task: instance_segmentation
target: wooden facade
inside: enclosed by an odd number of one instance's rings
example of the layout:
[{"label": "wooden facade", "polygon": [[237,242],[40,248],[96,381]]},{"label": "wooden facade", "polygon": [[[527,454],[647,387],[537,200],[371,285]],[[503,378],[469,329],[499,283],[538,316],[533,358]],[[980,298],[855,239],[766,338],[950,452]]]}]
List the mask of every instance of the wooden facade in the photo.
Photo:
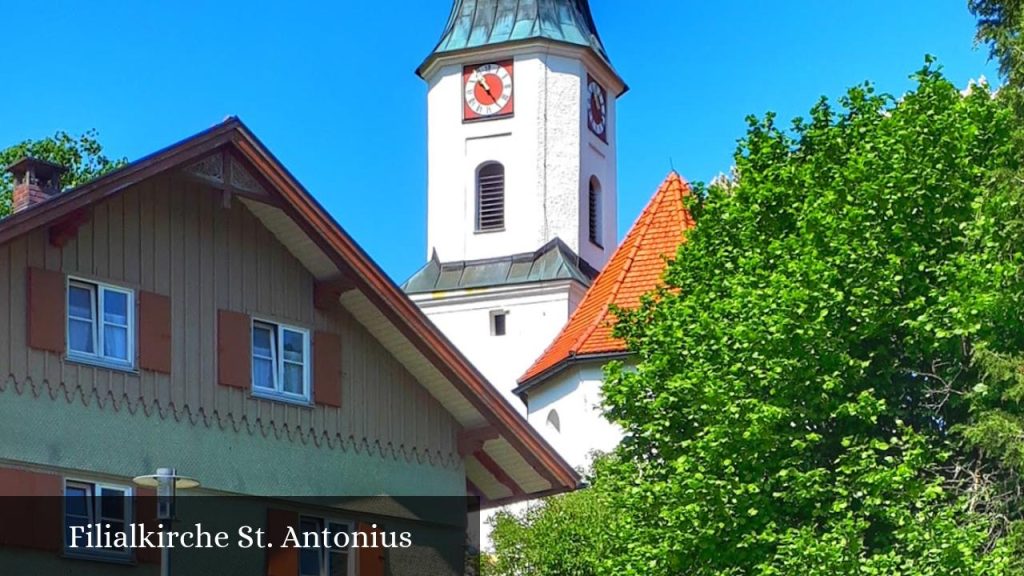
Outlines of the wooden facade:
[{"label": "wooden facade", "polygon": [[[0,370],[2,387],[94,402],[104,407],[121,408],[202,425],[290,435],[295,440],[324,443],[333,448],[369,448],[387,455],[443,466],[457,465],[456,436],[460,428],[446,410],[357,322],[339,305],[325,311],[314,306],[315,279],[239,200],[225,204],[221,192],[177,173],[146,181],[93,207],[89,217],[62,247],[53,246],[43,228],[0,245]],[[147,368],[143,362],[133,373],[68,361],[61,353],[29,347],[29,270],[57,272],[64,276],[105,282],[166,299],[170,305],[169,375]],[[328,354],[340,359],[340,407],[324,403],[302,406],[253,397],[248,389],[218,385],[218,311],[231,311],[253,317],[293,324],[331,337],[320,339],[337,348]],[[140,298],[138,308],[155,309]],[[313,349],[314,358],[329,351]],[[140,328],[152,319],[139,317]]]}]

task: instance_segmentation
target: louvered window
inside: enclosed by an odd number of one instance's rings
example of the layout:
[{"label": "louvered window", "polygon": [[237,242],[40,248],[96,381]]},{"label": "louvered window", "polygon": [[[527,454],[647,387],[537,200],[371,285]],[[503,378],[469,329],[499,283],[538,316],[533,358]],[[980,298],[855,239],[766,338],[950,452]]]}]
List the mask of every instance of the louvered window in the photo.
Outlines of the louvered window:
[{"label": "louvered window", "polygon": [[601,211],[601,189],[600,184],[596,177],[591,177],[589,184],[588,204],[589,224],[589,238],[591,242],[599,247],[603,247],[601,235],[602,222]]},{"label": "louvered window", "polygon": [[505,169],[500,163],[490,163],[479,168],[477,176],[477,208],[476,227],[477,231],[489,231],[502,230],[505,225],[504,215],[505,211]]}]

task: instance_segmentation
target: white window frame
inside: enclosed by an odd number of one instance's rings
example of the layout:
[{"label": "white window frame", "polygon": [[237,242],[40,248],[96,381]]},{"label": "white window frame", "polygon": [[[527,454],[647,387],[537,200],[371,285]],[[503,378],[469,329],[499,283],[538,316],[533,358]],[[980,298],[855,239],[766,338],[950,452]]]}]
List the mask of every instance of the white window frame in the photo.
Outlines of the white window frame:
[{"label": "white window frame", "polygon": [[64,536],[63,548],[65,554],[69,556],[127,561],[132,558],[132,550],[128,548],[113,550],[109,549],[71,548],[68,540],[67,507],[68,487],[73,487],[86,490],[88,524],[95,524],[98,518],[100,523],[105,523],[112,519],[103,516],[102,505],[102,495],[104,490],[116,490],[122,492],[125,500],[124,505],[124,517],[118,519],[123,525],[124,530],[129,530],[134,518],[133,495],[133,487],[117,484],[65,478],[64,483],[64,494],[62,523]]},{"label": "white window frame", "polygon": [[[131,370],[135,368],[136,348],[135,294],[134,290],[97,281],[73,277],[68,277],[65,293],[65,305],[66,355],[68,359],[108,367]],[[91,300],[93,349],[92,353],[71,349],[71,323],[73,319],[82,322],[89,321],[81,318],[73,318],[71,314],[71,288],[85,289],[89,291]],[[126,296],[127,327],[104,321],[104,295],[108,292],[119,293]],[[126,345],[127,359],[123,359],[107,356],[103,329],[106,324],[127,328]]]},{"label": "white window frame", "polygon": [[[509,311],[504,309],[500,309],[498,310],[492,310],[489,315],[490,331],[491,336],[496,337],[505,337],[508,333],[508,321]],[[503,316],[503,332],[499,335],[497,328],[497,317]]]},{"label": "white window frame", "polygon": [[[475,222],[474,231],[479,234],[505,231],[507,224],[507,190],[506,169],[503,163],[495,161],[487,161],[478,166],[475,173],[474,191],[475,197]],[[483,175],[484,171],[493,167],[500,171],[500,190],[495,186],[495,180],[499,174]],[[486,192],[490,195],[486,198],[487,205],[485,207],[484,186],[490,187]],[[490,221],[498,218],[495,213],[500,212],[500,225]],[[490,179],[486,183],[481,179],[486,177]],[[495,197],[500,192],[500,202]]]},{"label": "white window frame", "polygon": [[[332,518],[304,514],[300,515],[299,526],[301,527],[303,521],[313,521],[317,523],[318,531],[322,533],[325,526],[338,525],[351,536],[355,532],[356,526],[354,522]],[[331,575],[330,564],[332,560],[332,555],[329,548],[321,548],[317,549],[320,554],[320,572],[316,575],[307,575],[310,576],[327,576]],[[356,559],[357,553],[354,547],[351,546],[345,550],[347,567],[347,574],[356,575]],[[301,573],[301,550],[300,552],[300,571],[299,576],[308,576]]]},{"label": "white window frame", "polygon": [[[272,361],[272,376],[273,390],[256,385],[255,373],[253,370],[250,389],[254,396],[275,400],[304,404],[310,404],[312,397],[312,381],[311,374],[312,356],[310,330],[303,328],[262,319],[253,318],[251,323],[250,336],[250,364],[257,358]],[[284,386],[284,370],[285,364],[296,364],[284,358],[284,340],[283,335],[285,331],[301,334],[303,339],[303,394],[297,394],[285,391]],[[257,327],[273,330],[273,340],[271,350],[271,358],[256,355],[255,348],[252,344],[252,338]]]}]

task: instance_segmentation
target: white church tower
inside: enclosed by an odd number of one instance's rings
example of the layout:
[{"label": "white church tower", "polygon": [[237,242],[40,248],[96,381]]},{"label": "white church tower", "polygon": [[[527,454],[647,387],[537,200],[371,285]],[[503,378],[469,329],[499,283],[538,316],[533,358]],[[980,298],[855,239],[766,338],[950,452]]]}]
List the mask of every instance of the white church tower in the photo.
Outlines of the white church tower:
[{"label": "white church tower", "polygon": [[616,100],[627,88],[610,64],[595,27],[587,0],[456,0],[441,40],[416,72],[428,83],[428,263],[405,283],[404,289],[457,347],[521,410],[524,404],[512,394],[517,379],[555,338],[616,246]]}]

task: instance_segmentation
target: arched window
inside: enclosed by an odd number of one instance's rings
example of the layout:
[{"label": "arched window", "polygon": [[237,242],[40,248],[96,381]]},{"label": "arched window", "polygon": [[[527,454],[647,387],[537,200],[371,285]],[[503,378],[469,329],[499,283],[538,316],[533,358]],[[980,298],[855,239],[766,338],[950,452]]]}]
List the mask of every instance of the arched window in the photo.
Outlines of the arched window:
[{"label": "arched window", "polygon": [[504,229],[505,224],[504,215],[505,170],[502,164],[495,162],[483,164],[477,171],[476,186],[476,231],[494,231]]},{"label": "arched window", "polygon": [[560,433],[560,428],[561,428],[559,415],[556,410],[552,409],[549,412],[546,418],[546,424],[550,427],[554,429],[555,431]]},{"label": "arched window", "polygon": [[589,225],[589,238],[591,242],[599,247],[603,247],[602,241],[601,186],[599,181],[596,176],[592,176],[589,182],[588,203]]}]

